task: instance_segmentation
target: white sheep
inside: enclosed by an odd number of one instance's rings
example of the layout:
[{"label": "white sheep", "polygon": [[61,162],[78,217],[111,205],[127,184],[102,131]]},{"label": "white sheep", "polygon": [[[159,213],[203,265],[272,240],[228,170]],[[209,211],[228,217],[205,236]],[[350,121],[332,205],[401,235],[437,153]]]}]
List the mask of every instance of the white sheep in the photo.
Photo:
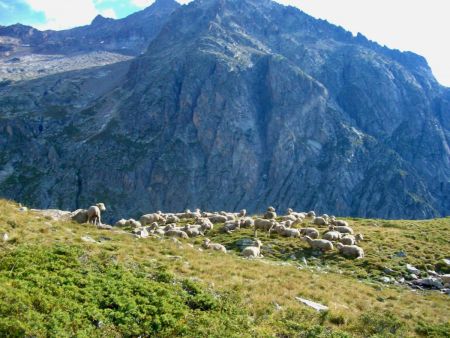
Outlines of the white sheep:
[{"label": "white sheep", "polygon": [[298,219],[295,215],[291,214],[290,215],[286,215],[281,217],[281,220],[284,221],[289,221],[287,220],[294,222],[296,222]]},{"label": "white sheep", "polygon": [[354,245],[363,240],[363,236],[362,234],[358,234],[355,236],[349,234],[345,234],[340,240],[341,243],[345,245]]},{"label": "white sheep", "polygon": [[348,226],[340,226],[330,225],[329,228],[329,230],[332,230],[337,231],[344,234],[354,234],[354,232],[352,228]]},{"label": "white sheep", "polygon": [[216,215],[209,216],[208,219],[213,223],[224,223],[228,221],[228,217],[224,215],[214,214]]},{"label": "white sheep", "polygon": [[278,234],[279,234],[284,237],[290,237],[299,238],[300,236],[300,231],[297,229],[293,229],[289,228],[284,225],[279,225],[276,230]]},{"label": "white sheep", "polygon": [[206,238],[203,244],[203,247],[206,249],[211,249],[215,251],[220,251],[224,253],[227,253],[226,247],[218,243],[213,243],[207,238]]},{"label": "white sheep", "polygon": [[101,225],[101,212],[107,211],[106,210],[106,206],[102,203],[98,203],[98,204],[89,207],[87,211],[87,221],[88,223],[92,223],[97,225]]},{"label": "white sheep", "polygon": [[201,226],[201,229],[203,232],[208,231],[213,229],[214,227],[213,223],[211,222],[209,218],[207,218],[197,217],[195,221],[196,224]]},{"label": "white sheep", "polygon": [[323,235],[323,239],[331,241],[338,241],[342,236],[342,234],[340,232],[336,231],[329,231]]},{"label": "white sheep", "polygon": [[315,218],[316,216],[316,215],[315,211],[310,211],[307,213],[307,217],[310,218]]},{"label": "white sheep", "polygon": [[184,230],[177,229],[171,228],[173,229],[167,229],[169,230],[165,231],[165,236],[172,237],[177,237],[181,238],[188,239],[189,237],[186,232],[182,231]]},{"label": "white sheep", "polygon": [[334,247],[331,241],[326,240],[322,239],[313,239],[308,236],[302,237],[302,239],[306,241],[310,246],[313,249],[317,249],[323,251],[330,251],[334,249]]},{"label": "white sheep", "polygon": [[250,217],[245,217],[240,219],[240,227],[243,228],[250,228],[254,227],[254,220]]},{"label": "white sheep", "polygon": [[141,216],[139,220],[142,225],[142,226],[146,226],[148,224],[152,224],[150,223],[156,222],[161,224],[165,223],[166,220],[165,219],[161,214],[157,213],[152,213],[154,214],[146,214],[142,216]]},{"label": "white sheep", "polygon": [[240,221],[227,221],[224,225],[221,231],[226,233],[230,233],[238,229],[240,229]]},{"label": "white sheep", "polygon": [[324,226],[328,225],[328,223],[326,219],[322,217],[315,217],[313,220],[313,224],[320,226]]},{"label": "white sheep", "polygon": [[344,245],[341,243],[337,243],[336,246],[340,253],[346,257],[357,258],[355,259],[360,259],[364,258],[364,251],[361,247],[354,245]]},{"label": "white sheep", "polygon": [[240,217],[245,217],[247,215],[247,211],[246,209],[242,209],[237,216]]},{"label": "white sheep", "polygon": [[300,230],[300,234],[303,235],[305,235],[313,239],[318,239],[319,237],[319,231],[317,229],[313,228],[301,228]]},{"label": "white sheep", "polygon": [[193,237],[204,236],[204,234],[202,230],[200,225],[186,225],[183,229],[183,230],[189,237]]},{"label": "white sheep", "polygon": [[256,258],[263,257],[261,254],[261,250],[262,244],[260,240],[256,240],[256,246],[251,246],[245,247],[242,251],[242,255],[247,258]]},{"label": "white sheep", "polygon": [[331,218],[330,224],[331,223],[332,225],[339,226],[343,226],[347,227],[349,226],[348,222],[341,220],[336,220],[335,218]]},{"label": "white sheep", "polygon": [[276,225],[276,223],[274,220],[270,220],[257,218],[254,222],[255,230],[259,230],[268,231]]}]

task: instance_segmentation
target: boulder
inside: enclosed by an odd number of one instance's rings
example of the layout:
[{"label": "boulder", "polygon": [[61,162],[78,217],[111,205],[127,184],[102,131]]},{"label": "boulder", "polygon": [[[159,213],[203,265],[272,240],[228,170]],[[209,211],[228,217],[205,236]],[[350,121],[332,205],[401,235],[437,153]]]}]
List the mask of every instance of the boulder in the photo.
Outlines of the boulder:
[{"label": "boulder", "polygon": [[88,213],[86,209],[78,209],[70,214],[70,218],[74,221],[81,224],[87,223],[88,219]]},{"label": "boulder", "polygon": [[409,264],[407,264],[406,267],[407,271],[411,274],[419,275],[420,274],[420,270]]}]

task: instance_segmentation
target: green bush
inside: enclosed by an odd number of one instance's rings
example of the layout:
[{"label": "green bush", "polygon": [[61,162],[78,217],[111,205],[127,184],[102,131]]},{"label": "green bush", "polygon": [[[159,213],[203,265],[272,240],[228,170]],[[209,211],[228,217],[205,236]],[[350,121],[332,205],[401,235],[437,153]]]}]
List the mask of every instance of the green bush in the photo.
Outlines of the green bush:
[{"label": "green bush", "polygon": [[78,336],[124,336],[128,337],[147,336],[177,336],[190,335],[194,326],[197,336],[202,336],[203,331],[227,332],[229,336],[236,335],[245,323],[246,315],[236,308],[238,303],[230,304],[225,297],[215,296],[204,290],[197,284],[191,281],[175,282],[170,275],[161,271],[155,271],[155,278],[141,267],[134,270],[127,270],[105,254],[90,257],[78,247],[58,246],[50,248],[31,246],[18,248],[10,252],[0,254],[0,336],[16,337],[29,336],[41,337],[46,336],[69,337]]}]

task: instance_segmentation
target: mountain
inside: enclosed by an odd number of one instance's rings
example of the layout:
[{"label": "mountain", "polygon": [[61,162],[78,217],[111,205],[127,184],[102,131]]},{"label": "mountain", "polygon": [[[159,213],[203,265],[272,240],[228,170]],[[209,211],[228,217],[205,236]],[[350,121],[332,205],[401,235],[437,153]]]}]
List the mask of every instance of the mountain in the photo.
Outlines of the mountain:
[{"label": "mountain", "polygon": [[[391,50],[322,20],[318,20],[293,7],[285,7],[269,0],[198,0],[175,10],[141,56],[99,67],[72,71],[31,80],[4,84],[0,91],[0,191],[3,196],[44,208],[54,207],[73,209],[101,201],[110,206],[110,216],[134,216],[153,210],[178,210],[190,208],[262,211],[269,205],[284,209],[288,207],[340,215],[387,218],[426,218],[449,214],[450,208],[450,90],[438,84],[424,58],[412,53]],[[109,25],[109,20],[98,18],[92,25]]]}]

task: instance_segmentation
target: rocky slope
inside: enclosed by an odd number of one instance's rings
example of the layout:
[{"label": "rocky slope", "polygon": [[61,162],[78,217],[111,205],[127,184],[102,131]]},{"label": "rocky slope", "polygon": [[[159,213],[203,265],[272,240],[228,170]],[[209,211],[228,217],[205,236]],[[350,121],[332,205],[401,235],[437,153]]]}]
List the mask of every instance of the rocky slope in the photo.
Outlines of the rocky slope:
[{"label": "rocky slope", "polygon": [[153,209],[178,210],[185,208],[232,209],[246,208],[253,212],[262,211],[269,203],[281,208],[311,209],[341,215],[392,218],[423,218],[448,214],[450,207],[450,90],[438,85],[423,57],[384,48],[360,35],[354,37],[343,29],[313,18],[294,8],[282,6],[268,0],[198,0],[174,12],[144,54],[136,59],[96,69],[94,78],[89,71],[78,71],[27,82],[5,85],[0,90],[0,190],[3,195],[41,207],[77,208],[101,200],[112,207],[112,215],[136,215]]}]

